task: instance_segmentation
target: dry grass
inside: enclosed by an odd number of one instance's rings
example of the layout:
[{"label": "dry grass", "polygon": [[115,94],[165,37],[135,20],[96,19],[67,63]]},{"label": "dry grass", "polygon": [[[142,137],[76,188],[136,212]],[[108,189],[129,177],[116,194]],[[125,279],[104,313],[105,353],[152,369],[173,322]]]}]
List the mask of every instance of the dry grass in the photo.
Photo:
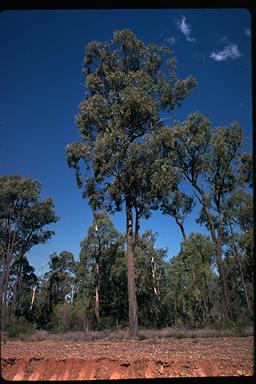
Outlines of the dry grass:
[{"label": "dry grass", "polygon": [[184,338],[197,338],[216,337],[220,337],[227,336],[225,337],[240,336],[253,336],[253,326],[248,326],[243,328],[230,328],[219,330],[221,329],[213,329],[209,328],[189,330],[184,328],[165,328],[158,330],[147,329],[139,331],[139,335],[141,339],[152,338],[163,338],[167,337]]},{"label": "dry grass", "polygon": [[[168,338],[196,338],[219,337],[228,337],[241,336],[239,337],[253,336],[253,326],[248,326],[243,328],[230,328],[221,330],[208,328],[191,330],[179,328],[148,329],[143,329],[139,330],[139,340],[147,339]],[[51,339],[56,340],[61,340],[75,342],[83,341],[106,340],[124,340],[129,338],[128,333],[128,328],[124,329],[108,329],[100,331],[90,331],[84,332],[80,331],[54,334],[43,330],[37,330],[31,335],[20,335],[20,339],[24,341],[39,341]]]}]

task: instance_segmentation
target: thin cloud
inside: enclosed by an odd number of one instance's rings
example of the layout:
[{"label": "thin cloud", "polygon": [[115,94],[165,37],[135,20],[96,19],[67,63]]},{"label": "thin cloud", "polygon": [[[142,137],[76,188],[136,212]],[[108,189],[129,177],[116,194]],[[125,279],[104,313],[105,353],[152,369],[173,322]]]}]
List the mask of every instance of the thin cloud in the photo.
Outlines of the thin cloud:
[{"label": "thin cloud", "polygon": [[186,17],[184,16],[182,16],[180,21],[179,19],[176,24],[177,24],[178,29],[183,33],[186,38],[186,40],[190,42],[194,42],[196,41],[191,35],[192,30],[190,25],[186,22]]},{"label": "thin cloud", "polygon": [[168,44],[173,45],[176,43],[176,38],[174,37],[166,37],[165,39]]},{"label": "thin cloud", "polygon": [[251,37],[251,30],[249,28],[245,28],[244,31],[245,35],[248,35],[246,36]]},{"label": "thin cloud", "polygon": [[216,61],[225,61],[229,59],[234,59],[232,60],[239,58],[241,55],[239,51],[238,46],[235,44],[232,43],[228,45],[222,50],[217,52],[212,52],[210,56],[210,58],[214,59]]}]

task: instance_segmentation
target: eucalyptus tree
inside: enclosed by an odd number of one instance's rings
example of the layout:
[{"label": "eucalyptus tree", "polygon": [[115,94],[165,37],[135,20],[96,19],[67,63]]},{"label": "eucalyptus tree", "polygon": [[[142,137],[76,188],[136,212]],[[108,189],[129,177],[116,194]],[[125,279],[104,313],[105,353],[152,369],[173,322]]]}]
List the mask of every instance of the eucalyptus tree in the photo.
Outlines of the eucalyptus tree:
[{"label": "eucalyptus tree", "polygon": [[156,249],[155,246],[158,234],[153,232],[152,230],[146,230],[137,240],[135,248],[135,265],[137,292],[139,307],[139,315],[140,321],[143,326],[161,326],[161,306],[164,293],[165,275],[165,263],[164,259],[166,255],[166,249]]},{"label": "eucalyptus tree", "polygon": [[[129,334],[136,338],[138,330],[137,307],[134,268],[134,210],[137,215],[137,232],[139,224],[139,216],[144,217],[148,212],[144,195],[145,186],[140,190],[141,181],[146,179],[138,178],[137,166],[143,169],[143,157],[140,151],[146,135],[154,133],[163,123],[160,113],[171,110],[180,104],[189,94],[196,82],[191,76],[184,80],[177,79],[175,61],[169,48],[165,47],[159,47],[153,44],[146,44],[140,40],[130,30],[123,30],[113,33],[113,39],[109,42],[92,41],[86,47],[83,65],[83,71],[86,77],[86,92],[85,99],[80,105],[80,112],[76,120],[78,125],[83,142],[70,144],[67,149],[67,156],[68,164],[75,169],[78,185],[83,188],[83,196],[89,198],[90,205],[94,208],[104,205],[111,211],[121,210],[125,206],[128,274],[129,316]],[[85,169],[81,169],[81,160],[85,162]]]},{"label": "eucalyptus tree", "polygon": [[224,243],[227,248],[226,253],[228,265],[232,264],[234,270],[230,271],[230,277],[236,280],[232,282],[232,290],[237,292],[240,284],[241,295],[244,296],[248,314],[252,314],[253,298],[253,273],[252,273],[254,264],[253,261],[253,197],[249,192],[239,187],[230,197],[227,203],[228,208],[225,213],[224,220]]},{"label": "eucalyptus tree", "polygon": [[93,276],[95,291],[95,316],[98,323],[100,323],[100,288],[104,282],[104,273],[106,276],[106,270],[110,270],[107,265],[111,258],[111,256],[114,252],[114,257],[118,255],[119,249],[123,248],[124,239],[120,232],[115,228],[113,223],[109,216],[104,212],[98,212],[94,214],[94,219],[92,224],[89,228],[87,237],[81,242],[80,263],[85,266],[87,271],[91,272]]},{"label": "eucalyptus tree", "polygon": [[230,299],[230,294],[227,282],[225,266],[222,249],[223,243],[224,219],[228,206],[228,200],[238,187],[243,187],[245,182],[241,175],[243,174],[242,168],[250,169],[248,158],[248,154],[242,153],[242,131],[238,123],[232,123],[231,127],[225,127],[221,126],[212,131],[209,120],[199,112],[195,112],[189,116],[187,120],[183,123],[176,122],[173,129],[167,128],[163,128],[161,132],[162,144],[165,152],[165,156],[169,157],[171,166],[175,167],[181,171],[185,180],[192,186],[194,195],[201,206],[201,211],[198,220],[199,223],[206,225],[210,232],[212,240],[215,246],[215,259],[217,266],[225,305],[226,315],[231,318]]},{"label": "eucalyptus tree", "polygon": [[40,202],[40,183],[36,180],[22,178],[18,175],[13,175],[9,176],[0,176],[0,234],[1,256],[1,303],[6,305],[10,269],[15,257],[22,262],[24,255],[35,245],[44,243],[51,238],[54,232],[44,227],[57,221],[58,219],[54,211],[53,200],[49,197]]},{"label": "eucalyptus tree", "polygon": [[164,302],[169,303],[169,311],[170,307],[175,315],[173,322],[179,324],[197,326],[207,325],[214,320],[212,312],[214,305],[214,282],[213,261],[214,247],[210,238],[199,233],[192,232],[187,239],[182,241],[181,246],[181,250],[178,255],[171,260],[167,269],[167,273],[170,278],[170,283]]},{"label": "eucalyptus tree", "polygon": [[64,250],[58,254],[55,252],[50,255],[49,270],[44,277],[48,283],[49,297],[49,314],[53,311],[54,307],[59,304],[63,304],[69,300],[72,292],[72,284],[74,277],[75,268],[75,264],[74,257],[72,253]]},{"label": "eucalyptus tree", "polygon": [[9,314],[11,316],[12,314],[21,315],[28,315],[31,304],[31,300],[33,287],[37,284],[37,277],[34,272],[35,272],[34,268],[30,265],[26,255],[18,256],[14,260],[11,266],[9,283],[10,287],[10,295],[11,297],[7,300],[11,302],[11,306]]}]

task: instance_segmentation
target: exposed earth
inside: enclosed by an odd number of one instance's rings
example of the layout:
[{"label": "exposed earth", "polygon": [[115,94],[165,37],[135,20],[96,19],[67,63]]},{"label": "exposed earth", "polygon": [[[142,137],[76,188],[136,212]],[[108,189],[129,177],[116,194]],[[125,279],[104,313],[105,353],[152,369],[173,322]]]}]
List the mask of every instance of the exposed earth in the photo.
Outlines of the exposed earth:
[{"label": "exposed earth", "polygon": [[76,380],[146,378],[186,377],[213,376],[251,376],[253,372],[253,337],[220,337],[216,338],[164,338],[140,340],[102,340],[75,342],[54,340],[34,341],[7,341],[1,345],[1,375],[8,380]]}]

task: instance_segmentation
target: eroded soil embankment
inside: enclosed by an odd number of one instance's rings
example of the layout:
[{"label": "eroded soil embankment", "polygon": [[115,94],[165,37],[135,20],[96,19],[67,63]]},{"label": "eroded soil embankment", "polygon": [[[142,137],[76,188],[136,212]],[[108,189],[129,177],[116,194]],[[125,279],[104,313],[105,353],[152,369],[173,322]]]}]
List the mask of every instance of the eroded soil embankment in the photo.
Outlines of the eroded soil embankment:
[{"label": "eroded soil embankment", "polygon": [[242,369],[240,365],[226,359],[218,360],[200,360],[190,361],[186,360],[180,361],[162,361],[138,360],[131,362],[127,362],[110,359],[85,360],[79,359],[56,360],[38,359],[10,359],[2,359],[1,364],[1,372],[3,377],[7,380],[81,380],[135,378],[183,377],[210,376],[231,376],[250,375],[251,373],[246,370]]}]

